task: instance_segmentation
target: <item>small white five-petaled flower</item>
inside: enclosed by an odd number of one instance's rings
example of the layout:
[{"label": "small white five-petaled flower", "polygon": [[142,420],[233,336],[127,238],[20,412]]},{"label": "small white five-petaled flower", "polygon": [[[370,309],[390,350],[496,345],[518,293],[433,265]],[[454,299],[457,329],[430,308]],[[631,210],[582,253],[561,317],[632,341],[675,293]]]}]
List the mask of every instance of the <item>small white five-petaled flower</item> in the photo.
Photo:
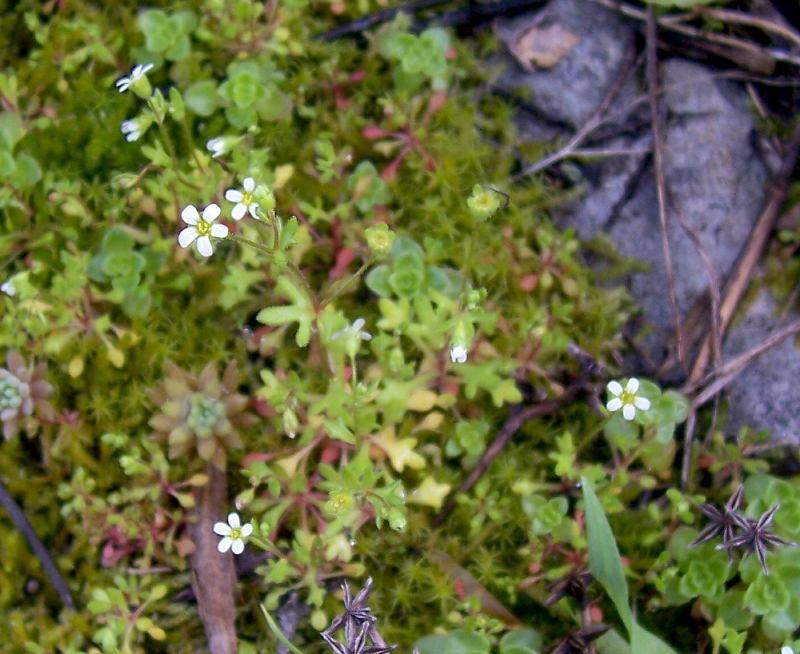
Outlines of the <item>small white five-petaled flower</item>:
[{"label": "small white five-petaled flower", "polygon": [[371,340],[372,336],[370,333],[362,330],[365,323],[364,318],[358,318],[351,324],[346,325],[343,329],[336,332],[331,336],[331,340],[335,341],[341,339],[343,342],[347,353],[351,358],[355,358],[358,352],[361,342]]},{"label": "small white five-petaled flower", "polygon": [[331,340],[337,340],[340,338],[352,338],[368,341],[372,339],[371,333],[361,330],[365,324],[365,320],[362,318],[358,318],[351,324],[346,325],[343,329],[336,332],[331,336]]},{"label": "small white five-petaled flower", "polygon": [[11,278],[6,281],[0,285],[0,291],[11,297],[16,296],[16,289],[13,282]]},{"label": "small white five-petaled flower", "polygon": [[129,76],[121,77],[115,84],[119,92],[122,93],[128,90],[133,85],[140,80],[153,68],[153,64],[149,63],[144,65],[140,64],[133,67]]},{"label": "small white five-petaled flower", "polygon": [[639,380],[635,378],[630,378],[624,388],[618,381],[612,381],[608,383],[607,389],[613,397],[609,400],[606,406],[609,411],[615,412],[621,409],[624,419],[630,421],[634,419],[636,414],[637,409],[644,411],[648,410],[652,404],[647,398],[636,395],[639,388]]},{"label": "small white five-petaled flower", "polygon": [[128,142],[132,142],[137,140],[141,137],[141,132],[135,120],[126,120],[121,123],[120,129],[123,134]]},{"label": "small white five-petaled flower", "polygon": [[212,203],[203,209],[201,216],[193,205],[186,206],[181,213],[181,218],[188,226],[181,231],[178,237],[179,245],[183,248],[188,248],[196,239],[198,252],[205,257],[210,257],[213,253],[211,237],[222,239],[226,238],[228,234],[228,227],[222,224],[213,224],[222,212],[217,204]]},{"label": "small white five-petaled flower", "polygon": [[253,191],[255,190],[256,186],[254,179],[250,177],[246,177],[243,182],[243,190],[232,189],[228,189],[225,194],[225,199],[231,202],[236,203],[232,211],[232,218],[238,222],[248,211],[253,218],[258,218],[257,214],[258,204],[254,199]]},{"label": "small white five-petaled flower", "polygon": [[453,363],[466,363],[468,355],[468,350],[464,345],[460,344],[453,344],[450,349],[450,358]]},{"label": "small white five-petaled flower", "polygon": [[225,137],[216,137],[207,141],[206,147],[208,151],[212,153],[212,158],[216,158],[224,154],[227,150],[227,142]]},{"label": "small white five-petaled flower", "polygon": [[232,511],[227,517],[227,524],[223,522],[218,522],[213,525],[213,532],[222,537],[218,544],[217,548],[220,553],[225,553],[230,549],[235,554],[241,554],[244,550],[244,546],[247,538],[252,534],[253,530],[252,524],[241,525],[239,515]]}]

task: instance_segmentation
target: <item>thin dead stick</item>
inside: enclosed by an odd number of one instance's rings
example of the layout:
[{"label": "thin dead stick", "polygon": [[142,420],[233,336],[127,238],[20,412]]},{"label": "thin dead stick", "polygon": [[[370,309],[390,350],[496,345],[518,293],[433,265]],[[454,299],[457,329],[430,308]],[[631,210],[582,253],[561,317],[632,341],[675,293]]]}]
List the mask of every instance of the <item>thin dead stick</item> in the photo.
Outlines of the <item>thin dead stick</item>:
[{"label": "thin dead stick", "polygon": [[663,137],[661,121],[658,104],[657,91],[659,87],[657,45],[657,29],[655,11],[652,5],[648,10],[648,18],[646,26],[646,72],[653,139],[654,163],[660,229],[662,242],[662,249],[674,330],[676,335],[678,359],[682,364],[684,360],[683,339],[680,324],[680,317],[668,232],[667,195],[667,186],[664,168]]},{"label": "thin dead stick", "polygon": [[518,430],[528,421],[554,413],[572,400],[578,389],[576,388],[572,392],[568,389],[564,395],[554,400],[543,402],[524,408],[516,407],[501,429],[500,433],[482,455],[481,459],[461,485],[458,490],[442,509],[433,521],[433,526],[439,526],[453,510],[456,505],[455,497],[470,490],[511,440]]},{"label": "thin dead stick", "polygon": [[742,449],[742,455],[746,457],[750,456],[771,450],[781,448],[791,448],[796,451],[797,445],[796,439],[792,438],[785,438],[769,442],[748,446]]},{"label": "thin dead stick", "polygon": [[330,30],[316,36],[315,38],[324,41],[332,41],[342,37],[358,34],[376,25],[390,21],[400,12],[413,14],[423,10],[446,4],[451,0],[418,0],[399,6],[385,9],[374,12],[354,21]]},{"label": "thin dead stick", "polygon": [[[696,408],[702,405],[714,397],[737,377],[744,369],[765,352],[779,344],[787,338],[796,334],[800,333],[800,318],[785,327],[777,331],[759,345],[736,357],[713,372],[704,381],[711,380],[696,396],[692,404]],[[685,392],[691,392],[692,388],[687,388]]]},{"label": "thin dead stick", "polygon": [[575,133],[569,141],[555,152],[528,166],[511,178],[513,183],[525,177],[545,169],[566,158],[573,156],[574,152],[586,139],[589,135],[603,123],[607,112],[634,68],[632,58],[628,58],[621,67],[620,71],[597,107],[589,118]]},{"label": "thin dead stick", "polygon": [[16,528],[24,535],[31,549],[39,560],[42,568],[56,591],[65,607],[71,610],[75,610],[76,606],[67,584],[54,562],[47,549],[41,541],[19,505],[13,499],[0,480],[0,503],[8,514]]},{"label": "thin dead stick", "polygon": [[[787,63],[800,67],[800,56],[779,49],[763,47],[746,40],[721,34],[706,31],[680,23],[671,23],[662,17],[656,20],[659,25],[670,31],[682,34],[694,39],[715,43],[750,53],[756,56],[767,57],[773,60]],[[645,22],[647,21],[647,11],[643,11],[631,5],[613,0],[590,0],[616,11],[628,17]]]},{"label": "thin dead stick", "polygon": [[782,24],[744,12],[733,10],[728,10],[716,8],[699,8],[693,12],[663,17],[661,23],[670,24],[702,17],[709,18],[731,24],[743,25],[757,28],[764,32],[776,34],[800,46],[800,34],[787,25]]},{"label": "thin dead stick", "polygon": [[192,535],[196,550],[191,556],[192,586],[198,605],[198,612],[204,626],[211,654],[237,654],[237,638],[235,628],[236,613],[233,592],[237,581],[231,553],[220,554],[217,549],[218,540],[213,531],[214,522],[223,517],[227,503],[227,479],[225,471],[209,463],[206,472],[208,476],[207,483],[196,490],[196,522],[193,526]]},{"label": "thin dead stick", "polygon": [[[793,134],[779,172],[774,181],[768,200],[755,225],[742,255],[739,260],[728,284],[720,308],[720,323],[723,336],[748,285],[756,264],[760,258],[788,192],[789,182],[797,161],[800,148],[800,125],[798,125]],[[705,338],[689,377],[690,385],[698,381],[704,374],[710,357],[710,337]]]},{"label": "thin dead stick", "polygon": [[571,343],[569,350],[572,356],[579,362],[581,369],[578,375],[567,387],[563,394],[557,398],[549,400],[524,408],[520,405],[515,406],[494,441],[483,454],[480,460],[460,486],[458,492],[452,496],[433,521],[433,526],[439,526],[456,506],[456,496],[469,491],[511,440],[518,430],[528,421],[554,413],[573,400],[584,387],[591,375],[603,371],[603,366],[577,345]]}]

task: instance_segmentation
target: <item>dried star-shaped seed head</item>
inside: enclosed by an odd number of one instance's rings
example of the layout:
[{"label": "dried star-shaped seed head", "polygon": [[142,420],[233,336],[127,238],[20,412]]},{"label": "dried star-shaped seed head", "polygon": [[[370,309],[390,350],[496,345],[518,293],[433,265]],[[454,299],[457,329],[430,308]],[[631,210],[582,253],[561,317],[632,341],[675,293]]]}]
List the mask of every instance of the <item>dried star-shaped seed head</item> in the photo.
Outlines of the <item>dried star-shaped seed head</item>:
[{"label": "dried star-shaped seed head", "polygon": [[593,578],[590,572],[585,569],[574,571],[547,587],[550,594],[544,602],[544,606],[551,606],[566,596],[570,596],[577,600],[581,607],[584,607],[586,603],[586,591]]},{"label": "dried star-shaped seed head", "polygon": [[[388,654],[394,650],[396,646],[388,646],[378,632],[376,626],[377,620],[366,603],[367,598],[372,589],[373,582],[372,578],[368,578],[364,586],[354,597],[346,581],[343,585],[345,611],[334,618],[328,628],[321,633],[322,638],[336,654]],[[344,630],[345,643],[341,643],[334,638],[332,634],[342,629]]]},{"label": "dried star-shaped seed head", "polygon": [[780,506],[776,504],[759,517],[758,520],[745,519],[745,524],[741,527],[742,533],[717,546],[717,549],[744,549],[746,553],[755,552],[764,573],[768,575],[769,571],[766,561],[766,555],[770,546],[797,546],[797,543],[785,540],[772,533],[770,526],[774,517]]},{"label": "dried star-shaped seed head", "polygon": [[602,624],[596,624],[581,629],[572,633],[556,645],[550,654],[588,654],[591,650],[591,643],[609,630],[609,626]]},{"label": "dried star-shaped seed head", "polygon": [[721,534],[724,545],[736,536],[736,530],[745,528],[748,520],[738,512],[743,498],[743,486],[740,485],[722,509],[710,504],[700,504],[698,508],[710,521],[696,538],[690,544],[691,548],[711,540]]}]

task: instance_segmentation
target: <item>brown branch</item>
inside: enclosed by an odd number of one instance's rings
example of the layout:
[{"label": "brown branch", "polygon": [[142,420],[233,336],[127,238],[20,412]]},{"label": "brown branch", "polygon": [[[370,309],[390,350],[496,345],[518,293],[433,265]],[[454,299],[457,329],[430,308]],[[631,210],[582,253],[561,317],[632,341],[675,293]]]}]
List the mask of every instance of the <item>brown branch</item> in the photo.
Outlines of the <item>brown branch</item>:
[{"label": "brown branch", "polygon": [[576,150],[588,137],[594,131],[605,122],[606,116],[611,105],[620,92],[625,82],[635,67],[632,58],[628,58],[623,64],[610,87],[601,101],[586,121],[575,133],[566,144],[553,153],[526,167],[512,178],[513,183],[525,177],[545,169],[562,160],[575,155]]},{"label": "brown branch", "polygon": [[191,557],[192,577],[192,586],[198,605],[198,611],[204,626],[211,654],[237,654],[234,593],[236,576],[231,552],[221,554],[217,549],[219,539],[213,532],[214,523],[222,519],[226,512],[227,502],[227,478],[225,472],[210,463],[207,468],[208,482],[196,490],[196,522],[193,526],[193,538],[196,549]]},{"label": "brown branch", "polygon": [[495,459],[512,439],[518,430],[527,422],[534,419],[553,414],[570,402],[583,390],[590,375],[602,369],[602,365],[574,344],[569,349],[574,358],[580,363],[581,369],[578,375],[559,397],[526,407],[518,404],[511,409],[511,414],[492,443],[485,451],[479,461],[459,487],[458,491],[451,498],[433,520],[433,526],[439,526],[455,508],[457,495],[468,492],[477,482]]},{"label": "brown branch", "polygon": [[39,560],[43,570],[49,579],[65,607],[71,610],[75,610],[76,606],[67,584],[45,546],[41,541],[21,508],[11,496],[0,480],[0,503],[6,511],[17,529],[24,535],[31,549]]},{"label": "brown branch", "polygon": [[659,85],[658,75],[657,32],[655,9],[651,6],[648,10],[646,29],[646,72],[653,139],[654,166],[662,247],[673,325],[676,337],[678,357],[679,362],[683,363],[684,357],[683,341],[672,260],[668,235],[667,194],[667,186],[664,168],[664,143],[657,96]]},{"label": "brown branch", "polygon": [[673,16],[665,18],[665,22],[678,22],[684,19],[700,16],[732,24],[736,24],[754,27],[768,33],[772,33],[782,37],[800,47],[800,33],[796,32],[790,25],[784,25],[746,12],[717,8],[705,7],[686,14]]},{"label": "brown branch", "polygon": [[772,334],[759,345],[736,357],[716,370],[705,380],[710,382],[698,392],[693,402],[693,407],[699,407],[714,397],[728,385],[749,365],[758,357],[790,336],[800,333],[800,320],[797,320]]},{"label": "brown branch", "polygon": [[[682,35],[702,43],[695,43],[699,47],[705,42],[714,43],[745,52],[757,58],[783,62],[800,67],[800,57],[789,52],[773,48],[763,47],[752,42],[742,39],[704,30],[680,23],[669,22],[669,16],[663,16],[657,19],[657,24],[665,29]],[[646,22],[648,13],[633,6],[616,0],[590,0],[616,11],[627,17]]]},{"label": "brown branch", "polygon": [[446,4],[452,0],[417,0],[400,6],[380,10],[353,21],[319,34],[314,38],[324,41],[332,41],[343,37],[356,35],[376,25],[391,21],[399,12],[413,14],[426,9]]},{"label": "brown branch", "polygon": [[[720,325],[723,335],[729,325],[741,298],[748,286],[755,267],[761,256],[788,192],[789,183],[795,167],[800,149],[800,124],[795,129],[783,160],[780,170],[773,181],[772,189],[765,205],[752,231],[745,248],[727,285],[720,308]],[[707,368],[711,351],[710,335],[704,340],[688,380],[689,388],[701,379]]]}]

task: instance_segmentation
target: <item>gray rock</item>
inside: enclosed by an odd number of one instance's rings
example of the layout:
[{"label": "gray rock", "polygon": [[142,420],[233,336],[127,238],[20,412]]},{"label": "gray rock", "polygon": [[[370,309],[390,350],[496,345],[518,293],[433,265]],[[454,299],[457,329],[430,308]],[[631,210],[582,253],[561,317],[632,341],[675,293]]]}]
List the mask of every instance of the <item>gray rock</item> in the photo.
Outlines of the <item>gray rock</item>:
[{"label": "gray rock", "polygon": [[[723,279],[737,259],[759,214],[764,198],[767,172],[755,146],[754,121],[748,108],[745,90],[731,82],[717,79],[709,69],[681,60],[670,60],[661,67],[666,90],[664,97],[667,113],[664,132],[664,159],[669,198],[668,236],[672,258],[678,307],[683,316],[708,288],[709,277],[698,250],[683,223],[696,234],[719,279]],[[630,290],[647,317],[660,333],[670,333],[672,325],[672,312],[667,291],[667,279],[660,232],[655,183],[652,166],[648,166],[630,200],[600,228],[608,231],[621,253],[647,262],[651,270],[631,275]],[[663,347],[663,343],[651,339],[651,345]],[[657,360],[660,353],[652,352]]]},{"label": "gray rock", "polygon": [[[660,72],[664,90],[659,102],[664,115],[664,157],[669,199],[668,236],[672,258],[678,307],[682,318],[708,290],[709,278],[701,257],[683,222],[696,235],[719,280],[726,278],[745,244],[764,202],[769,173],[743,86],[721,78],[709,67],[679,59],[663,61]],[[505,91],[520,87],[528,90],[520,131],[531,140],[558,137],[563,143],[594,113],[634,50],[635,26],[588,0],[554,0],[538,13],[498,23],[496,32],[514,54],[498,84]],[[644,262],[643,270],[630,273],[625,282],[642,310],[645,327],[640,342],[652,361],[661,362],[673,333],[673,319],[664,264],[652,153],[606,158],[595,163],[568,162],[573,170],[578,164],[584,194],[564,209],[559,220],[586,240],[605,234],[623,257]],[[743,424],[771,430],[776,437],[800,436],[800,395],[793,391],[800,376],[800,353],[789,340],[752,365],[730,387],[731,412],[730,433]],[[623,88],[614,106],[605,137],[596,137],[595,148],[649,150],[652,142],[647,105],[638,100],[646,91],[644,80],[632,78]],[[761,295],[729,337],[725,350],[726,359],[763,341],[774,326],[774,302]],[[566,42],[546,68],[520,64],[527,49],[519,43],[536,30],[544,30],[542,39],[562,35]]]},{"label": "gray rock", "polygon": [[[727,433],[734,434],[743,426],[769,430],[773,438],[788,439],[800,442],[800,394],[797,389],[800,378],[800,353],[793,338],[788,338],[757,358],[736,379],[728,390],[729,410]],[[760,345],[783,325],[800,317],[796,313],[779,324],[778,307],[768,291],[762,290],[747,308],[741,321],[734,326],[723,349],[724,360],[729,360]]]},{"label": "gray rock", "polygon": [[505,21],[497,21],[495,28],[497,34],[513,52],[525,33],[533,28],[548,29],[558,28],[566,35],[573,35],[576,41],[553,67],[526,70],[515,60],[498,82],[499,87],[507,89],[528,89],[528,101],[535,112],[553,122],[558,122],[574,127],[581,126],[601,102],[606,92],[634,51],[634,32],[630,25],[616,14],[587,0],[552,0],[542,11]]}]

